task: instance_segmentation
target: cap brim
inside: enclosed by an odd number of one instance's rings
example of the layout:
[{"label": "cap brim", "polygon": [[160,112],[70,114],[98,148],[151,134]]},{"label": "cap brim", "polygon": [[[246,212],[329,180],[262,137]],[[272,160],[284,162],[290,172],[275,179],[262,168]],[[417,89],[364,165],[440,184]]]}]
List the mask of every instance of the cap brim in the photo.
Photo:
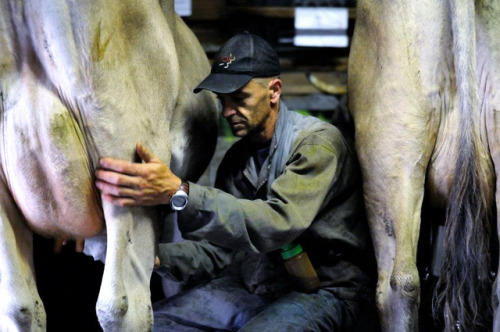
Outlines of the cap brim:
[{"label": "cap brim", "polygon": [[215,93],[226,94],[232,93],[238,90],[251,80],[253,76],[242,74],[211,73],[208,77],[200,83],[192,92],[197,93],[204,89],[209,90]]}]

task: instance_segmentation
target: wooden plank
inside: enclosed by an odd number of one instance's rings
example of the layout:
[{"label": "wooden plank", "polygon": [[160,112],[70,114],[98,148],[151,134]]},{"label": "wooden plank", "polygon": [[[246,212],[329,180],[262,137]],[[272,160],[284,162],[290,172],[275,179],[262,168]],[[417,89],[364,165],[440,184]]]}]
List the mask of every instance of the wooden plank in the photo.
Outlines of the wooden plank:
[{"label": "wooden plank", "polygon": [[212,0],[208,1],[204,0],[192,0],[192,15],[188,17],[188,19],[195,20],[214,20],[223,18],[225,14],[225,8],[226,8],[224,0]]},{"label": "wooden plank", "polygon": [[339,101],[336,96],[332,95],[320,94],[310,94],[303,96],[283,96],[282,100],[285,102],[289,109],[297,110],[316,111],[333,111],[339,107]]},{"label": "wooden plank", "polygon": [[[323,93],[310,82],[307,76],[307,72],[293,71],[295,72],[284,72],[280,75],[283,82],[282,92],[284,96],[293,96]],[[330,72],[314,72],[314,77],[324,84],[328,85],[330,87],[335,87],[336,94],[345,94],[347,89],[347,82],[346,73]]]},{"label": "wooden plank", "polygon": [[[226,12],[231,15],[242,14],[247,14],[265,17],[276,18],[295,18],[295,7],[280,7],[262,6],[258,7],[240,6],[232,6],[226,8]],[[355,19],[356,15],[356,8],[348,8],[349,15],[349,19]]]}]

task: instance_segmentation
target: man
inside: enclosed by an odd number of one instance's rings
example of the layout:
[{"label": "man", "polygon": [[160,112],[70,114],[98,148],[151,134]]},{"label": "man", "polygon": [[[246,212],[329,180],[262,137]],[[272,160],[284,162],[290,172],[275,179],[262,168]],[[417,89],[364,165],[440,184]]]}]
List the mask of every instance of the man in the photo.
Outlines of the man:
[{"label": "man", "polygon": [[[354,155],[339,131],[333,126],[312,117],[306,117],[290,111],[280,99],[282,86],[279,61],[273,49],[260,37],[245,33],[235,36],[222,46],[215,58],[211,73],[193,92],[205,89],[215,92],[222,104],[222,116],[228,121],[234,135],[241,138],[227,152],[218,170],[215,189],[191,183],[185,184],[146,148],[138,143],[137,152],[146,163],[136,164],[106,158],[102,159],[97,182],[104,199],[119,205],[155,205],[172,203],[177,210],[178,226],[184,238],[194,240],[160,245],[157,272],[186,286],[184,291],[155,305],[155,329],[167,331],[239,330],[244,331],[352,331],[357,323],[368,320],[365,310],[360,320],[360,312],[364,306],[373,306],[371,276],[374,260],[362,202],[361,181]],[[315,290],[303,291],[286,271],[279,249],[290,243],[300,244],[310,259],[321,283]],[[187,191],[189,203],[184,207],[186,195]]]}]

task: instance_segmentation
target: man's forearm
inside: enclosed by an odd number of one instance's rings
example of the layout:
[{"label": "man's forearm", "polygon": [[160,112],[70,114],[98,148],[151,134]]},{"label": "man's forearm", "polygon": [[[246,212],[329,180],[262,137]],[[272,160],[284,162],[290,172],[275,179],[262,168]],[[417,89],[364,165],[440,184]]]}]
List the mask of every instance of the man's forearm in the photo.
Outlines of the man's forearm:
[{"label": "man's forearm", "polygon": [[158,255],[160,263],[154,270],[164,277],[185,284],[190,284],[216,277],[223,271],[226,266],[232,262],[236,252],[232,250],[219,247],[204,241],[197,242],[195,241],[185,241],[176,243],[160,243],[159,248]]}]

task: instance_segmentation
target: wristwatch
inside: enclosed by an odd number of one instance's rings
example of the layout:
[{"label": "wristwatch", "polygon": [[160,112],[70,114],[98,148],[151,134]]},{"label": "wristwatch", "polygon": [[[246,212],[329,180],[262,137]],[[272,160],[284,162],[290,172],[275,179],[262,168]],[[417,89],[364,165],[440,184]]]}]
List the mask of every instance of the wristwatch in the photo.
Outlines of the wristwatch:
[{"label": "wristwatch", "polygon": [[183,182],[177,191],[171,196],[170,201],[170,205],[173,211],[180,211],[184,209],[188,203],[189,191],[189,186],[188,182]]}]

